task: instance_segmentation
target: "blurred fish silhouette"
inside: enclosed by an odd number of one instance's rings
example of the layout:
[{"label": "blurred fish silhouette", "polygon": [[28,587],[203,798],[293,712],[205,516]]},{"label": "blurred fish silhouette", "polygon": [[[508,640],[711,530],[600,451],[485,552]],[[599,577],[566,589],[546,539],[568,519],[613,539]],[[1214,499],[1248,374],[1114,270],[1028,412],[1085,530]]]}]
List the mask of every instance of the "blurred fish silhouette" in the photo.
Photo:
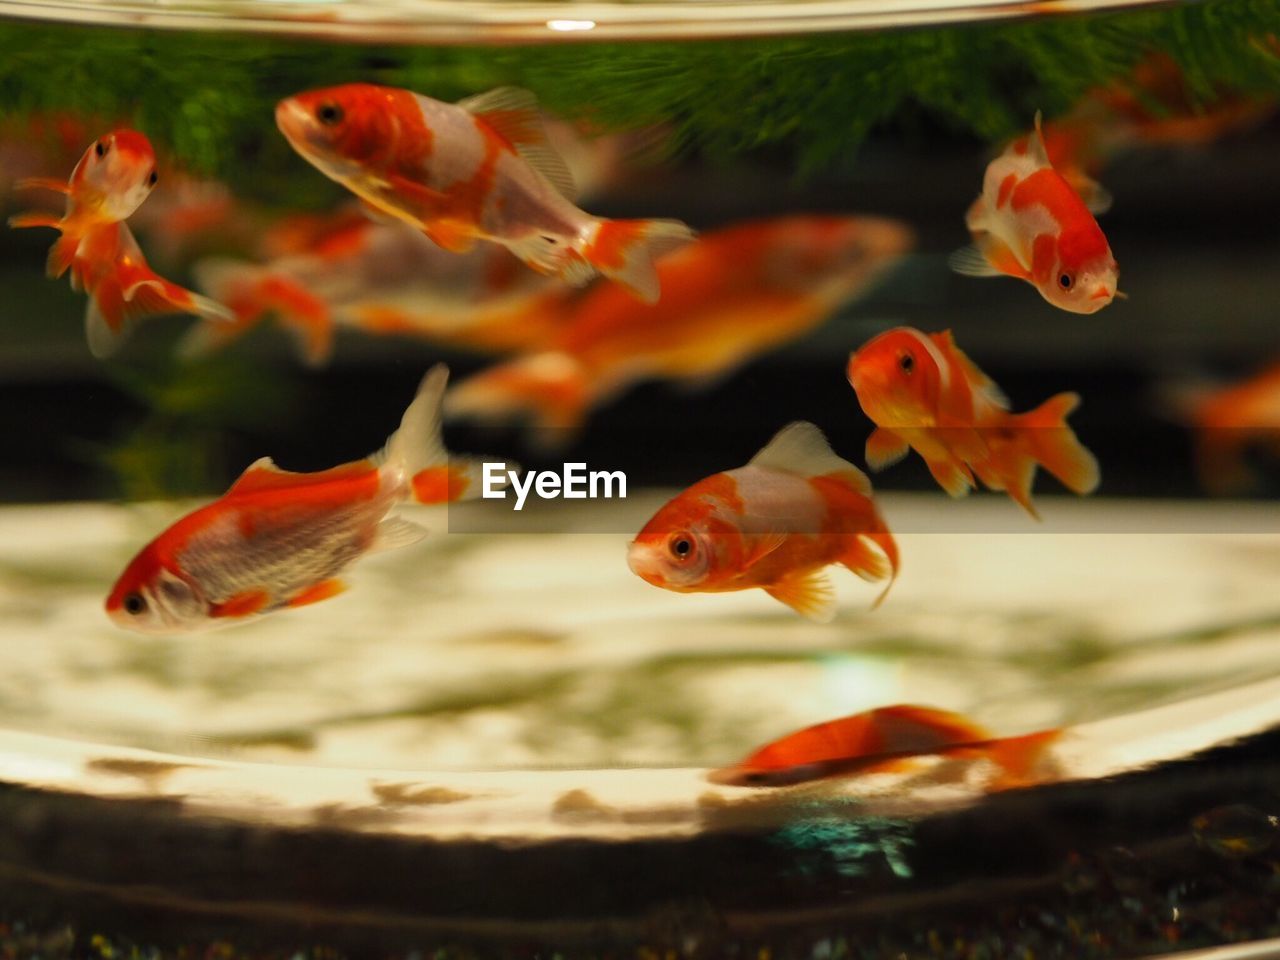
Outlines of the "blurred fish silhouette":
[{"label": "blurred fish silhouette", "polygon": [[800,784],[826,778],[915,771],[945,761],[988,762],[995,769],[985,788],[990,792],[1033,785],[1052,776],[1046,750],[1061,737],[1061,730],[1048,730],[1011,738],[993,738],[989,732],[959,714],[922,706],[900,705],[881,708],[804,728],[765,745],[737,764],[709,773],[708,780],[728,786],[773,787]]},{"label": "blurred fish silhouette", "polygon": [[494,420],[531,418],[537,426],[555,431],[543,441],[562,441],[582,424],[589,410],[642,380],[659,378],[704,383],[724,375],[754,357],[810,332],[843,304],[860,296],[908,251],[914,239],[909,229],[896,221],[872,217],[792,216],[739,224],[705,233],[698,241],[662,257],[656,265],[664,296],[655,306],[640,303],[608,285],[596,286],[574,301],[562,331],[549,341],[546,350],[496,366],[459,384],[445,400],[448,415]]}]

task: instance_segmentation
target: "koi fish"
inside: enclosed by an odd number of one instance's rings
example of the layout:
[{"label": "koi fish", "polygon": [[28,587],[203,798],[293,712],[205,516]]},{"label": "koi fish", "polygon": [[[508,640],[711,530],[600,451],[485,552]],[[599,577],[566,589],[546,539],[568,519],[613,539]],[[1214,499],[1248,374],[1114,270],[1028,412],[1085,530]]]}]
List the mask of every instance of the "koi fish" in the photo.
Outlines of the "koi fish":
[{"label": "koi fish", "polygon": [[324,218],[289,218],[268,231],[262,246],[282,254],[262,264],[226,258],[209,258],[196,263],[197,286],[233,310],[235,323],[207,323],[196,326],[180,348],[187,354],[200,354],[223,346],[268,315],[274,315],[299,340],[305,361],[315,366],[329,359],[335,326],[349,327],[373,334],[403,334],[486,351],[507,351],[534,347],[558,328],[567,289],[553,279],[528,271],[502,246],[486,245],[461,256],[444,252],[419,231],[399,221],[373,222],[356,209],[346,209]]},{"label": "koi fish", "polygon": [[1061,736],[1061,730],[1048,730],[1011,738],[993,738],[989,732],[956,713],[920,706],[900,705],[881,708],[804,728],[758,749],[738,764],[709,773],[709,781],[730,786],[767,787],[794,785],[827,778],[892,772],[910,769],[927,760],[987,760],[994,764],[999,773],[986,787],[990,792],[1040,783],[1045,750]]},{"label": "koi fish", "polygon": [[896,543],[876,508],[867,476],[832,451],[818,427],[799,420],[782,429],[747,465],[703,479],[664,505],[639,533],[629,548],[628,563],[632,571],[652,585],[678,592],[720,592],[759,588],[812,621],[829,622],[835,615],[835,596],[823,568],[839,563],[866,581],[890,580],[875,603],[882,602],[900,566]]},{"label": "koi fish", "polygon": [[579,287],[600,273],[618,281],[646,302],[657,301],[660,289],[651,259],[691,239],[694,233],[683,223],[671,220],[607,220],[591,216],[574,205],[574,186],[566,166],[547,144],[535,98],[526,91],[503,87],[450,105],[401,89],[362,83],[306,92],[279,102],[275,113],[278,127],[296,151],[325,175],[345,186],[376,210],[419,227],[441,247],[456,254],[470,250],[478,239],[502,244],[532,268]]},{"label": "koi fish", "polygon": [[1215,388],[1178,390],[1172,398],[1183,417],[1191,424],[1195,432],[1195,452],[1198,472],[1206,488],[1217,495],[1247,490],[1256,480],[1245,461],[1244,452],[1251,446],[1267,448],[1280,456],[1280,363],[1274,363],[1262,371],[1240,382]]},{"label": "koi fish", "polygon": [[953,497],[965,496],[978,480],[993,490],[1004,490],[1033,517],[1039,519],[1030,497],[1036,466],[1043,467],[1075,493],[1085,495],[1095,490],[1100,480],[1097,460],[1081,445],[1065,419],[1081,401],[1077,393],[1059,393],[1034,410],[1019,414],[1010,413],[1007,397],[956,345],[950,331],[930,334],[904,326],[876,336],[850,356],[846,373],[863,410],[877,426],[866,442],[866,460],[874,471],[893,465],[912,449],[920,454],[937,482]]},{"label": "koi fish", "polygon": [[120,626],[143,633],[176,634],[236,624],[286,608],[303,606],[330,598],[345,589],[339,574],[364,554],[413,544],[427,535],[422,527],[389,513],[402,500],[434,505],[472,497],[480,492],[478,461],[451,457],[441,443],[439,407],[448,377],[447,366],[437,364],[424,378],[399,427],[379,453],[320,472],[298,473],[282,470],[268,457],[254,462],[222,497],[180,519],[148,544],[129,563],[106,599],[106,613]]},{"label": "koi fish", "polygon": [[704,234],[694,243],[663,256],[656,265],[664,296],[657,306],[642,305],[610,285],[594,287],[569,306],[569,315],[545,350],[484,371],[454,388],[445,402],[450,416],[502,419],[528,415],[541,427],[560,431],[560,438],[580,426],[589,409],[614,397],[636,382],[654,377],[707,383],[756,356],[797,338],[818,326],[843,304],[863,294],[908,251],[914,240],[909,229],[896,221],[871,217],[795,216],[739,224]]},{"label": "koi fish", "polygon": [[1106,238],[1089,209],[1103,210],[1110,200],[1099,188],[1092,197],[1082,198],[1049,160],[1038,113],[1034,135],[1014,142],[986,168],[982,192],[965,217],[975,243],[953,254],[950,263],[958,273],[980,277],[1008,275],[1031,282],[1050,304],[1073,313],[1091,314],[1110,303],[1117,294],[1118,268]]},{"label": "koi fish", "polygon": [[189,312],[212,320],[228,320],[232,316],[225,307],[166,280],[151,270],[125,221],[150,194],[157,181],[154,151],[145,136],[132,130],[117,130],[97,140],[84,154],[67,183],[43,177],[25,181],[24,186],[48,188],[66,194],[66,213],[60,218],[52,214],[35,212],[15,215],[8,220],[11,227],[52,227],[62,234],[49,253],[46,275],[57,279],[70,270],[72,289],[89,293],[85,320],[86,334],[91,353],[99,358],[113,354],[138,319],[152,315]]}]

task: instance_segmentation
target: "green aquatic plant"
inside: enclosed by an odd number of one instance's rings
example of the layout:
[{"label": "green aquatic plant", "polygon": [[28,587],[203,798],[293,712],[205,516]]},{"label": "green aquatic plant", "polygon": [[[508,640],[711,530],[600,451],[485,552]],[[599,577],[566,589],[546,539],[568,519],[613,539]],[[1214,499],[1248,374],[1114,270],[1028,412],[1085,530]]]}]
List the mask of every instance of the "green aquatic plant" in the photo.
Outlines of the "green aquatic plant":
[{"label": "green aquatic plant", "polygon": [[302,89],[358,79],[400,85],[448,100],[504,83],[528,86],[552,111],[614,129],[666,122],[673,129],[677,148],[716,160],[761,150],[780,151],[801,171],[815,172],[843,167],[870,131],[888,124],[909,132],[927,122],[992,141],[1024,129],[1037,108],[1050,116],[1066,109],[1090,88],[1123,82],[1136,64],[1157,51],[1179,64],[1192,97],[1207,105],[1226,92],[1280,95],[1280,0],[1211,0],[1201,3],[1079,16],[1050,16],[984,25],[773,39],[488,48],[332,45],[274,38],[21,24],[0,24],[0,110],[6,118],[60,110],[132,121],[196,170],[215,174],[258,199],[317,204],[336,196],[336,188],[317,177],[297,177],[298,163],[273,128],[272,109],[277,99]]}]

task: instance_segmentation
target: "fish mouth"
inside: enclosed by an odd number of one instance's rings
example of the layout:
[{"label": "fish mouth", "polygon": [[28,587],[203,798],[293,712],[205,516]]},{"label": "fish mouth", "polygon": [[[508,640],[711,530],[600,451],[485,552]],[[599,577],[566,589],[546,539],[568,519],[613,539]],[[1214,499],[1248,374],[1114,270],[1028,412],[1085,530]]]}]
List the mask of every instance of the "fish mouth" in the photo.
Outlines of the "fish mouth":
[{"label": "fish mouth", "polygon": [[628,566],[633,573],[650,584],[661,587],[665,585],[665,579],[662,575],[660,562],[654,551],[649,546],[634,540],[628,547],[627,561]]},{"label": "fish mouth", "polygon": [[283,135],[295,146],[303,140],[308,125],[309,115],[305,108],[295,98],[288,98],[279,102],[276,107],[275,114],[276,125]]},{"label": "fish mouth", "polygon": [[1098,288],[1095,292],[1091,294],[1089,300],[1110,300],[1112,297],[1112,292],[1107,286],[1103,285]]}]

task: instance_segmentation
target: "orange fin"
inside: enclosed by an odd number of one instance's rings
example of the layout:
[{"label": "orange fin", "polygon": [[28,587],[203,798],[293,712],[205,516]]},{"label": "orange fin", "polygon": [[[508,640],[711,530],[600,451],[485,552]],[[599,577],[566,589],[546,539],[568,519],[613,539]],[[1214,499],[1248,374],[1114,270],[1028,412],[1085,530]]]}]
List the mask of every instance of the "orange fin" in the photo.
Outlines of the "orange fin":
[{"label": "orange fin", "polygon": [[767,593],[808,619],[822,623],[830,622],[834,617],[836,609],[835,595],[829,579],[822,570],[814,570],[807,573],[793,574],[772,585],[764,587]]},{"label": "orange fin", "polygon": [[212,604],[209,611],[210,616],[218,618],[237,618],[250,616],[262,611],[266,606],[269,600],[267,592],[258,588],[239,592],[221,603]]},{"label": "orange fin", "polygon": [[954,458],[950,458],[946,460],[926,460],[926,464],[934,478],[945,491],[952,497],[963,497],[976,485],[972,473],[964,463]]},{"label": "orange fin", "polygon": [[888,582],[873,604],[872,610],[882,603],[897,577],[899,566],[899,555],[896,542],[888,530],[857,534],[854,546],[840,559],[841,564],[862,579],[872,582],[888,579]]},{"label": "orange fin", "polygon": [[880,471],[896,463],[906,456],[910,449],[907,441],[886,428],[876,427],[866,441],[865,455],[868,465],[872,470]]},{"label": "orange fin", "polygon": [[1080,401],[1079,394],[1067,392],[1053,397],[1034,410],[1016,417],[1019,428],[1029,428],[1032,454],[1040,465],[1072,491],[1081,495],[1092,493],[1100,483],[1100,472],[1097,460],[1079,441],[1071,427],[1066,424],[1066,417],[1075,410]]},{"label": "orange fin", "polygon": [[[46,276],[53,278],[59,278],[73,265],[76,253],[80,244],[80,239],[72,235],[64,234],[54,243],[49,252],[46,262]],[[79,289],[81,285],[78,277],[73,276],[72,281],[73,288]]]},{"label": "orange fin", "polygon": [[764,447],[751,458],[749,465],[808,478],[829,477],[849,487],[864,498],[873,495],[870,481],[857,467],[835,454],[820,429],[808,421],[794,421],[777,432]]},{"label": "orange fin", "polygon": [[478,495],[480,477],[476,464],[464,463],[460,465],[435,465],[417,472],[412,478],[413,500],[423,504],[437,504],[454,502]]},{"label": "orange fin", "polygon": [[445,250],[452,253],[465,253],[474,248],[476,239],[474,232],[458,221],[441,219],[429,222],[423,228],[428,238]]},{"label": "orange fin", "polygon": [[1035,785],[1051,778],[1052,773],[1043,768],[1054,766],[1046,761],[1046,752],[1062,735],[1063,731],[1059,729],[1050,729],[1026,735],[1000,739],[992,742],[988,748],[990,759],[1000,767],[1000,773],[988,787],[991,792]]},{"label": "orange fin", "polygon": [[338,595],[347,589],[347,585],[341,580],[334,578],[319,582],[304,590],[290,599],[286,604],[287,607],[299,607],[319,602]]},{"label": "orange fin", "polygon": [[13,215],[8,218],[8,225],[12,228],[19,229],[37,227],[45,227],[60,229],[62,218],[54,214],[32,211]]},{"label": "orange fin", "polygon": [[18,190],[40,189],[47,190],[66,195],[72,191],[69,185],[66,181],[50,177],[31,177],[17,180],[13,186]]},{"label": "orange fin", "polygon": [[[654,261],[664,253],[682,246],[694,238],[695,232],[682,222],[673,220],[601,220],[591,239],[575,250],[592,270],[622,284],[645,303],[656,303],[660,295],[660,284]],[[561,275],[566,276],[566,270],[554,270]]]},{"label": "orange fin", "polygon": [[502,87],[459,101],[458,105],[483,122],[511,145],[518,155],[555,187],[563,196],[572,201],[576,196],[576,188],[571,173],[563,160],[548,143],[536,99],[529,91],[513,87]]}]

